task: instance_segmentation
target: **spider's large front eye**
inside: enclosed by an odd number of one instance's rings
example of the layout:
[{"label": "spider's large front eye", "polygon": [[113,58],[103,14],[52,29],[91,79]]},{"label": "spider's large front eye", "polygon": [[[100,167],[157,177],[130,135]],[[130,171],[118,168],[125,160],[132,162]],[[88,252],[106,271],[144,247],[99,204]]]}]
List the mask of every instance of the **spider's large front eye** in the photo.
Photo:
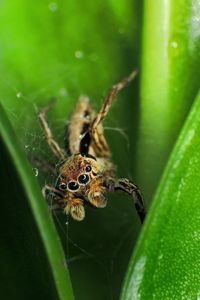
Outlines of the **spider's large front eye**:
[{"label": "spider's large front eye", "polygon": [[68,189],[72,191],[74,191],[78,190],[79,186],[79,184],[77,182],[73,181],[72,181],[68,183]]},{"label": "spider's large front eye", "polygon": [[78,179],[79,183],[84,184],[86,184],[89,180],[89,176],[87,174],[83,174],[79,176]]},{"label": "spider's large front eye", "polygon": [[60,183],[59,185],[59,189],[63,191],[66,190],[67,186],[65,183]]}]

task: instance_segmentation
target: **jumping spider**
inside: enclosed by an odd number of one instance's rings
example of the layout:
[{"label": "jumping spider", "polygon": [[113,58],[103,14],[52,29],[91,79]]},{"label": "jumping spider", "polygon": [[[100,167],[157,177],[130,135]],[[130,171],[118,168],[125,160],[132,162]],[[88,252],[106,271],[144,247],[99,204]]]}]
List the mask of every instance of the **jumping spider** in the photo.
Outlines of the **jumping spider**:
[{"label": "jumping spider", "polygon": [[137,186],[129,180],[125,178],[116,178],[114,166],[110,160],[110,153],[108,145],[104,136],[101,124],[108,112],[112,104],[114,99],[120,90],[124,88],[136,75],[138,71],[134,71],[126,78],[122,80],[110,89],[98,114],[95,113],[90,106],[89,99],[85,96],[81,96],[78,102],[74,112],[70,120],[68,130],[68,137],[70,156],[67,156],[66,152],[61,148],[55,140],[45,118],[45,113],[50,109],[50,104],[38,113],[38,117],[46,139],[49,146],[53,153],[61,162],[57,171],[57,180],[54,186],[45,185],[43,189],[43,193],[47,201],[50,197],[58,206],[63,208],[66,214],[70,214],[74,220],[80,221],[84,219],[85,215],[85,205],[89,204],[97,208],[102,208],[106,206],[107,202],[105,194],[108,192],[122,191],[133,197],[136,209],[142,223],[146,214],[142,196]]}]

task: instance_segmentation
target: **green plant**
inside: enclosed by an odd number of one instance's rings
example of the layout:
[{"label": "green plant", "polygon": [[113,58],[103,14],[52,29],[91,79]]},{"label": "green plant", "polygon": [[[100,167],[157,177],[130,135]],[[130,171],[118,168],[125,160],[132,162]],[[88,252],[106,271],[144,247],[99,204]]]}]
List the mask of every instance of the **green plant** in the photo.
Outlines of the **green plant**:
[{"label": "green plant", "polygon": [[[130,262],[121,299],[192,299],[198,296],[199,234],[199,192],[198,183],[200,174],[198,170],[200,141],[198,135],[199,125],[200,96],[189,111],[199,88],[199,1],[149,1],[102,1],[76,3],[72,0],[52,2],[44,1],[37,4],[33,1],[14,0],[1,3],[0,33],[1,51],[1,73],[0,78],[1,92],[0,123],[1,146],[0,150],[2,215],[1,220],[1,268],[3,274],[0,293],[2,299],[34,299],[39,296],[45,299],[73,299],[72,283],[75,299],[118,299],[130,257],[139,234],[140,226],[132,202],[128,198],[120,196],[110,199],[108,206],[105,210],[87,210],[84,223],[70,221],[63,215],[54,218],[57,231],[40,192],[40,186],[52,179],[27,163],[26,155],[42,156],[54,162],[42,136],[36,117],[37,110],[46,104],[52,96],[56,96],[57,102],[53,110],[47,115],[58,142],[62,143],[65,122],[73,110],[79,95],[88,94],[95,109],[99,108],[103,96],[111,85],[126,75],[135,67],[139,68],[140,76],[126,90],[121,93],[105,123],[105,128],[115,128],[106,132],[113,155],[113,161],[117,165],[119,174],[132,178],[141,187],[150,208],[150,200],[155,192],[152,206]],[[187,114],[189,119],[181,130]],[[164,174],[159,182],[164,169]]]}]

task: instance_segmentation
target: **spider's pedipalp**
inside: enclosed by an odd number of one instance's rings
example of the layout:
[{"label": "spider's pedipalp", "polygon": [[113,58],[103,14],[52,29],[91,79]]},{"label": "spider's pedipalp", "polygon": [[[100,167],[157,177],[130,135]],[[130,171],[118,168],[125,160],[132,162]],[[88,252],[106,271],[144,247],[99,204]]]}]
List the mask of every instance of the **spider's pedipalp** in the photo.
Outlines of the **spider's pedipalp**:
[{"label": "spider's pedipalp", "polygon": [[64,209],[64,210],[66,214],[70,214],[74,220],[78,221],[82,221],[85,217],[85,209],[83,204],[83,200],[78,198],[73,198],[69,200],[67,200],[67,203]]}]

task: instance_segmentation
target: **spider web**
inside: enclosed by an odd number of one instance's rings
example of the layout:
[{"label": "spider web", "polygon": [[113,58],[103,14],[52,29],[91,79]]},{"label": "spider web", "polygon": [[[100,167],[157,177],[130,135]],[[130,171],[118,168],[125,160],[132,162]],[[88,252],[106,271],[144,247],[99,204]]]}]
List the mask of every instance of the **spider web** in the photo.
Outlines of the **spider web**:
[{"label": "spider web", "polygon": [[[130,238],[130,243],[128,242],[131,251],[133,241],[130,237],[133,230],[132,224],[127,212],[122,213],[119,209],[119,205],[108,205],[106,214],[100,212],[101,216],[97,217],[97,211],[93,217],[93,211],[86,212],[86,218],[89,213],[89,219],[84,226],[80,223],[76,223],[69,217],[62,214],[58,214],[50,208],[49,212],[53,215],[57,229],[61,238],[66,257],[66,262],[62,262],[65,267],[66,263],[71,271],[75,263],[75,270],[82,261],[86,265],[92,262],[93,268],[102,274],[106,285],[110,292],[106,299],[115,300],[115,284],[113,281],[113,275],[115,272],[115,267],[116,263],[119,258],[119,254],[127,243]],[[20,126],[21,141],[23,140],[24,151],[28,157],[38,157],[43,158],[51,163],[55,164],[55,160],[52,154],[46,145],[45,139],[38,125],[31,127],[26,125],[26,121],[23,126]],[[28,117],[33,119],[33,124],[37,121],[35,112],[39,110],[39,106],[36,99],[42,97],[46,92],[48,95],[49,86],[44,87],[40,90],[35,92],[31,97],[26,95],[15,86],[11,85],[7,80],[1,78],[1,83],[11,89],[17,101],[20,101],[21,107],[25,106],[19,113],[8,106],[6,106],[7,111],[10,118],[14,123],[19,124],[22,118],[27,117],[27,113],[27,109],[31,109],[32,115]],[[106,256],[105,253],[106,242],[102,243],[100,239],[95,240],[95,236],[100,230],[103,236],[108,228],[102,225],[105,217],[109,225],[109,214],[115,217],[117,221],[116,229],[124,234],[119,239],[114,238],[115,245],[109,251]],[[63,141],[64,129],[66,122],[66,118],[59,118],[55,120],[50,119],[50,126],[58,142]],[[37,177],[41,188],[46,184],[54,186],[56,178],[43,172],[39,167],[32,165],[33,174]],[[116,120],[111,118],[109,123],[113,126],[105,126],[105,130],[111,134],[115,134],[120,136],[128,151],[129,151],[129,140],[124,129],[116,127]],[[67,104],[69,95],[65,87],[60,86],[59,94]],[[91,234],[89,231],[89,223],[93,224],[92,227],[96,226],[95,221],[98,220],[96,234],[94,230]],[[108,235],[108,240],[112,233],[112,229]],[[73,280],[74,270],[72,273],[72,282]],[[50,85],[54,85],[58,79]],[[118,196],[117,202],[121,201]],[[90,242],[94,239],[94,243]]]}]

